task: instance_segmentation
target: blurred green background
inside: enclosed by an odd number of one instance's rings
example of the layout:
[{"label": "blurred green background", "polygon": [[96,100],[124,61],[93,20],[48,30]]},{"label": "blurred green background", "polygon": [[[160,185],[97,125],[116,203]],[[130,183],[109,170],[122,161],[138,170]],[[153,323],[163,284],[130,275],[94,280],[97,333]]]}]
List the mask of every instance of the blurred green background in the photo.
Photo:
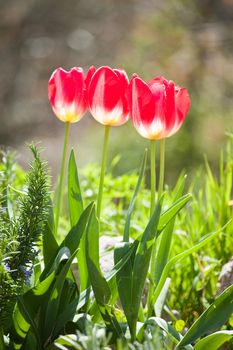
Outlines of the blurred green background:
[{"label": "blurred green background", "polygon": [[[44,156],[48,159],[55,177],[59,166],[63,139],[63,125],[53,114],[47,99],[47,82],[53,70],[60,66],[68,69],[74,66],[82,66],[86,70],[92,63],[96,66],[106,65],[125,68],[129,76],[136,71],[146,81],[159,74],[173,80],[176,84],[188,88],[192,103],[191,110],[181,130],[167,141],[167,181],[173,182],[181,169],[185,168],[188,173],[200,166],[203,162],[203,153],[207,155],[213,167],[217,168],[219,152],[226,140],[225,131],[232,131],[233,123],[233,0],[227,0],[54,0],[7,0],[0,0],[0,146],[16,149],[21,156],[20,160],[23,165],[28,162],[29,153],[24,145],[26,141],[41,141],[41,146],[45,148]],[[116,173],[122,173],[138,166],[144,148],[149,143],[140,137],[129,122],[125,126],[112,128],[111,132],[109,162],[116,154],[121,153],[121,159],[115,169]],[[71,135],[71,143],[77,151],[79,167],[91,161],[99,161],[101,155],[103,128],[88,113],[80,122],[72,126]]]}]

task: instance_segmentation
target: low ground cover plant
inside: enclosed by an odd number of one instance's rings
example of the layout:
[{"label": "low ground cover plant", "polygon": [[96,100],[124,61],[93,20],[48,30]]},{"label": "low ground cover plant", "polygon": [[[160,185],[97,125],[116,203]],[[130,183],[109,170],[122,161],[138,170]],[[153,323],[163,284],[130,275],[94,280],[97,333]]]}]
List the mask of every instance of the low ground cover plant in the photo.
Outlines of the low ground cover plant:
[{"label": "low ground cover plant", "polygon": [[[23,349],[27,350],[58,349],[196,349],[218,349],[232,338],[233,286],[229,283],[223,286],[216,285],[222,266],[230,260],[232,253],[232,135],[228,135],[227,149],[221,154],[219,178],[212,173],[207,161],[204,168],[186,185],[186,175],[181,174],[174,188],[164,185],[165,161],[165,139],[178,131],[188,112],[190,101],[187,90],[179,87],[161,77],[145,84],[136,74],[129,82],[125,71],[102,67],[97,70],[91,66],[85,79],[81,68],[74,68],[69,72],[59,69],[54,72],[49,82],[49,98],[54,112],[65,124],[65,137],[60,176],[57,191],[52,192],[47,168],[36,146],[30,145],[34,159],[26,176],[14,160],[13,154],[7,152],[2,154],[0,185],[1,192],[0,211],[0,349]],[[142,151],[140,171],[114,178],[110,171],[106,173],[107,150],[111,126],[120,125],[128,120],[130,116],[139,133],[150,140],[150,188],[145,187],[145,171],[148,164],[148,150]],[[81,119],[88,106],[95,119],[105,126],[105,131],[101,166],[89,165],[81,174],[80,180],[74,151],[72,149],[66,166],[67,150],[70,124]],[[160,158],[158,187],[156,183],[156,141],[160,139]],[[106,237],[110,238],[108,247],[99,247]]]}]

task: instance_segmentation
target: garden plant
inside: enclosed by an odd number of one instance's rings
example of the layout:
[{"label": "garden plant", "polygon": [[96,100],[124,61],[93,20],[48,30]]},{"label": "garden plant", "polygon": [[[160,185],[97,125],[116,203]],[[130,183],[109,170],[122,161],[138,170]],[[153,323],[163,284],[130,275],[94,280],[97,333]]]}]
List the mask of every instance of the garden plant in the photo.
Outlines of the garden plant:
[{"label": "garden plant", "polygon": [[[219,276],[223,265],[230,262],[232,256],[233,238],[232,209],[233,135],[228,132],[226,149],[220,153],[220,169],[218,175],[213,174],[207,160],[191,180],[182,171],[174,187],[164,184],[165,168],[165,141],[179,130],[187,115],[190,107],[190,99],[187,90],[162,77],[157,77],[146,83],[135,73],[129,81],[125,70],[106,67],[90,67],[85,77],[82,67],[76,67],[67,72],[61,68],[56,69],[49,80],[48,88],[49,100],[55,114],[65,125],[64,145],[58,183],[52,192],[47,164],[42,160],[40,149],[33,144],[29,145],[33,158],[29,171],[25,173],[17,163],[12,152],[6,151],[1,153],[0,177],[0,350],[15,349],[29,350],[82,349],[174,349],[200,350],[232,349],[233,286],[230,280],[223,285]],[[97,122],[103,124],[104,134],[101,166],[93,164],[78,172],[75,152],[71,151],[68,159],[69,133],[72,124],[81,120],[88,109]],[[111,127],[122,125],[131,121],[139,134],[148,140],[148,150],[143,150],[139,156],[139,171],[114,177],[111,170],[121,158],[115,158],[111,164],[107,164],[108,147],[111,140]],[[100,248],[100,241],[110,237],[110,246],[104,249]],[[107,264],[102,263],[108,257]]]}]

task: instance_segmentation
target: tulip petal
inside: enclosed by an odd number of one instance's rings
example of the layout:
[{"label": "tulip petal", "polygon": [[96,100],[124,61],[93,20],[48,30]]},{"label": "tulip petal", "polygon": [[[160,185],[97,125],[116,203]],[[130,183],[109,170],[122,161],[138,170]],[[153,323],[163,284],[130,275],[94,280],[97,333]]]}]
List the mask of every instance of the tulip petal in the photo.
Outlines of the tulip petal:
[{"label": "tulip petal", "polygon": [[96,71],[96,68],[93,66],[91,66],[88,70],[85,80],[86,88],[88,90],[89,85],[93,75]]},{"label": "tulip petal", "polygon": [[74,67],[68,72],[61,68],[56,69],[49,80],[48,91],[49,99],[52,106],[54,112],[61,121],[68,122],[75,122],[81,119],[86,109],[85,93],[84,76],[83,71],[81,67]]},{"label": "tulip petal", "polygon": [[155,107],[152,93],[149,87],[144,81],[137,77],[133,79],[131,84],[132,88],[132,120],[138,124],[142,122],[145,125],[149,126],[152,122],[154,118]]},{"label": "tulip petal", "polygon": [[107,110],[111,111],[117,104],[119,100],[120,96],[120,85],[119,80],[116,73],[112,69],[108,67],[100,67],[95,73],[92,77],[88,92],[90,109],[94,109],[98,105]]},{"label": "tulip petal", "polygon": [[166,87],[165,86],[166,95],[165,100],[166,98],[165,109],[166,129],[167,133],[171,132],[169,131],[176,127],[176,120],[175,101],[175,86],[173,81],[169,81]]},{"label": "tulip petal", "polygon": [[131,80],[131,92],[132,98],[131,96],[132,101],[131,106],[132,120],[135,127],[140,134],[144,137],[150,139],[161,139],[164,127],[164,123],[163,119],[159,116],[155,116],[156,109],[154,97],[152,92],[148,85],[143,81],[139,78],[136,77]]},{"label": "tulip petal", "polygon": [[127,94],[128,84],[125,71],[119,70],[114,70],[109,67],[105,66],[99,68],[94,74],[91,79],[88,89],[88,99],[90,110],[94,118],[101,123],[105,125],[120,125],[124,123],[128,120],[128,101]]},{"label": "tulip petal", "polygon": [[129,81],[128,77],[126,73],[123,69],[114,69],[114,71],[118,76],[120,82],[121,88],[120,86],[121,97],[123,109],[123,113],[128,115],[129,113]]},{"label": "tulip petal", "polygon": [[189,95],[187,89],[183,88],[178,88],[175,95],[176,108],[178,121],[180,123],[182,123],[189,111],[190,107],[191,104]]},{"label": "tulip petal", "polygon": [[148,83],[148,85],[153,95],[155,106],[154,118],[162,120],[161,121],[161,123],[165,125],[165,88],[164,84],[161,84],[160,80],[157,78],[155,78]]},{"label": "tulip petal", "polygon": [[158,84],[164,85],[165,88],[168,84],[168,80],[166,80],[163,76],[159,76],[154,78],[148,82],[148,85],[151,85],[155,83],[160,83]]},{"label": "tulip petal", "polygon": [[131,80],[130,87],[131,92],[129,101],[130,103],[130,108],[134,125],[140,134],[145,137],[151,139],[160,139],[168,137],[174,134],[180,127],[190,107],[190,101],[187,90],[183,88],[176,87],[173,81],[168,81],[162,76],[154,78],[146,84],[137,76],[133,76]]}]

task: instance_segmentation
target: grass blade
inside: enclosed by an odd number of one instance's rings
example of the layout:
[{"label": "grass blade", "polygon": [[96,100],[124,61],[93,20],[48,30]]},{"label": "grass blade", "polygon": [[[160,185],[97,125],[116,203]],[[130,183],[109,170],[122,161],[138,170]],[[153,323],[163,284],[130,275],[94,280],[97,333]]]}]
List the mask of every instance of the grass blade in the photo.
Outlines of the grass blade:
[{"label": "grass blade", "polygon": [[204,236],[201,240],[201,241],[191,248],[181,253],[170,259],[164,268],[162,275],[156,288],[153,297],[153,304],[154,304],[158,297],[162,289],[171,268],[179,261],[191,254],[195,252],[204,246],[208,243],[227,227],[227,226],[231,221],[231,219],[228,223],[218,230],[212,233],[210,233]]}]

